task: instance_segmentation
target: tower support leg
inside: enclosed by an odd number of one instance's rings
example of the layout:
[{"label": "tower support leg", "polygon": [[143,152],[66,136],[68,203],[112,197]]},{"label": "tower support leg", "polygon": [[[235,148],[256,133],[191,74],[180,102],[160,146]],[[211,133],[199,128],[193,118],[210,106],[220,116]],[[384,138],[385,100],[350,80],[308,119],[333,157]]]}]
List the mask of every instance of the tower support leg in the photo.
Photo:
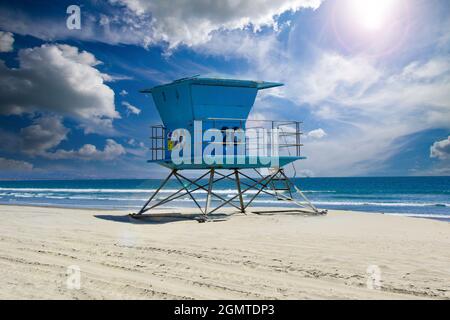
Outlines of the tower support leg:
[{"label": "tower support leg", "polygon": [[312,209],[316,214],[325,214],[328,212],[325,210],[320,211],[317,207],[314,206],[314,205],[304,194],[291,180],[287,177],[282,169],[280,169],[280,174],[285,178],[288,183],[303,199],[306,203],[308,207]]},{"label": "tower support leg", "polygon": [[234,171],[235,175],[235,178],[237,190],[238,192],[240,205],[241,209],[241,213],[245,213],[245,205],[243,199],[239,174],[239,172],[236,168]]},{"label": "tower support leg", "polygon": [[140,211],[136,214],[141,215],[146,211],[146,208],[150,203],[156,196],[162,188],[166,185],[169,180],[176,172],[175,168],[174,170],[171,171],[171,172],[166,178],[163,182],[153,194],[140,210]]},{"label": "tower support leg", "polygon": [[211,204],[211,196],[214,180],[214,174],[215,170],[214,168],[210,170],[210,174],[208,186],[207,196],[205,208],[204,213],[205,217],[207,214]]}]

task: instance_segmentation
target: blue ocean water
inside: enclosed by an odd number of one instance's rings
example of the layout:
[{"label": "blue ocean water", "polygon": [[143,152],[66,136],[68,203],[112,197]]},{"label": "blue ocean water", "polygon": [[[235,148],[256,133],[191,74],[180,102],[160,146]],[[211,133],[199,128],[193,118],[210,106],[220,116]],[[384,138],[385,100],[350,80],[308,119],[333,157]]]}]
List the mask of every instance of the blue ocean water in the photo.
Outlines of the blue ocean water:
[{"label": "blue ocean water", "polygon": [[[337,209],[394,214],[401,214],[413,216],[450,219],[450,177],[355,177],[351,178],[300,178],[292,180],[305,193],[316,206],[326,209]],[[156,179],[144,180],[132,179],[134,180],[70,180],[38,181],[0,181],[0,204],[9,204],[74,207],[81,208],[125,209],[131,212],[138,210],[159,185],[161,181]],[[226,181],[219,185],[215,191],[226,199],[231,197],[236,193],[233,181]],[[279,204],[287,205],[268,195],[262,195],[254,201],[253,206],[275,206]],[[178,181],[174,180],[169,182],[167,189],[158,196],[161,200],[179,187]],[[174,206],[193,206],[193,201],[185,195],[169,205]],[[199,199],[205,199],[205,191],[198,191]],[[252,192],[244,197],[252,197]]]}]

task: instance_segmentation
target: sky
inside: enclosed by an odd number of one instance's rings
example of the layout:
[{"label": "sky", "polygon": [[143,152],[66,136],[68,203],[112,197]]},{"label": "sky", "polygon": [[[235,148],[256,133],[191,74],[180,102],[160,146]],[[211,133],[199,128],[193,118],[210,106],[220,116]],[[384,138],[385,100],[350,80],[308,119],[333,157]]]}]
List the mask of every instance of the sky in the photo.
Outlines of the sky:
[{"label": "sky", "polygon": [[[148,163],[150,126],[161,122],[152,99],[138,90],[194,75],[282,82],[285,86],[261,92],[251,113],[250,118],[303,121],[304,143],[303,153],[308,159],[296,162],[297,174],[307,176],[399,176],[450,175],[450,6],[447,0],[224,0],[220,1],[198,0],[95,0],[74,2],[62,1],[0,1],[0,179],[159,178],[167,174],[166,169]],[[74,28],[73,11],[67,9],[72,4],[80,7],[80,29]]]}]

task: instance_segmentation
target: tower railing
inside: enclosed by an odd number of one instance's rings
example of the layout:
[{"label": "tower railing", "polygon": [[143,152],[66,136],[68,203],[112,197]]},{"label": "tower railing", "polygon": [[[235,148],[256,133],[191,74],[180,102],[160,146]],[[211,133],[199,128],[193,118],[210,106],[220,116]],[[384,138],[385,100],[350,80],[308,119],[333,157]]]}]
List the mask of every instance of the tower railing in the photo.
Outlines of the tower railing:
[{"label": "tower railing", "polygon": [[[258,135],[251,137],[246,135],[243,141],[232,140],[231,142],[227,140],[210,142],[201,140],[202,147],[210,143],[222,145],[226,148],[229,144],[236,146],[240,144],[245,144],[245,155],[250,155],[259,154],[277,146],[279,156],[293,156],[300,157],[302,145],[301,138],[303,134],[301,128],[302,122],[285,120],[255,120],[227,118],[210,118],[202,120],[197,120],[202,122],[203,131],[210,129],[215,129],[222,132],[225,137],[228,130],[254,130]],[[165,160],[168,143],[168,133],[166,128],[162,124],[151,126],[151,145],[150,149],[151,153],[151,161]],[[261,139],[264,129],[268,135],[269,139]],[[279,130],[275,136],[270,133],[275,129]],[[277,137],[278,141],[271,141],[271,137]],[[189,125],[193,126],[193,122]]]},{"label": "tower railing", "polygon": [[163,125],[160,124],[151,126],[151,134],[150,139],[151,145],[150,143],[151,159],[154,160],[164,160],[165,158],[165,153],[167,144],[166,129]]}]

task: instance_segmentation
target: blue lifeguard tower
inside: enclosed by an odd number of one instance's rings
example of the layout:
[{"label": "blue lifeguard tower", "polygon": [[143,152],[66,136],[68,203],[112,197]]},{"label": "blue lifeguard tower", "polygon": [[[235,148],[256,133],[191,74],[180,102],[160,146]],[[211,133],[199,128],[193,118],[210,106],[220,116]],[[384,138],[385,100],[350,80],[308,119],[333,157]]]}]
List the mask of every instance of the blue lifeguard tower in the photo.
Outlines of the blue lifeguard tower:
[{"label": "blue lifeguard tower", "polygon": [[[212,213],[227,205],[231,206],[244,213],[254,200],[261,194],[269,194],[281,201],[295,202],[299,210],[317,214],[326,213],[319,211],[289,179],[285,173],[283,167],[304,158],[301,154],[301,122],[295,121],[250,120],[248,117],[259,91],[284,85],[280,83],[198,77],[178,79],[171,83],[140,91],[151,94],[162,121],[161,125],[151,126],[151,163],[155,163],[170,169],[170,173],[141,209],[134,217],[138,217],[153,209],[185,196],[189,196],[198,208],[205,220]],[[214,192],[214,185],[223,180],[235,180],[237,195],[227,199]],[[180,183],[180,189],[163,199],[156,197],[172,177]],[[180,173],[184,170],[201,170],[199,177],[192,179]],[[206,192],[207,196],[204,206],[196,197],[196,192]],[[174,161],[174,151],[183,156],[184,161]],[[211,208],[211,198],[221,202],[216,208]],[[256,171],[256,178],[243,171],[248,169]],[[204,141],[203,137],[208,133],[212,133],[211,141]],[[248,200],[244,202],[244,195],[249,194],[253,190]],[[213,149],[213,153],[207,153],[207,148]],[[300,196],[301,200],[296,199],[296,195]]]}]

